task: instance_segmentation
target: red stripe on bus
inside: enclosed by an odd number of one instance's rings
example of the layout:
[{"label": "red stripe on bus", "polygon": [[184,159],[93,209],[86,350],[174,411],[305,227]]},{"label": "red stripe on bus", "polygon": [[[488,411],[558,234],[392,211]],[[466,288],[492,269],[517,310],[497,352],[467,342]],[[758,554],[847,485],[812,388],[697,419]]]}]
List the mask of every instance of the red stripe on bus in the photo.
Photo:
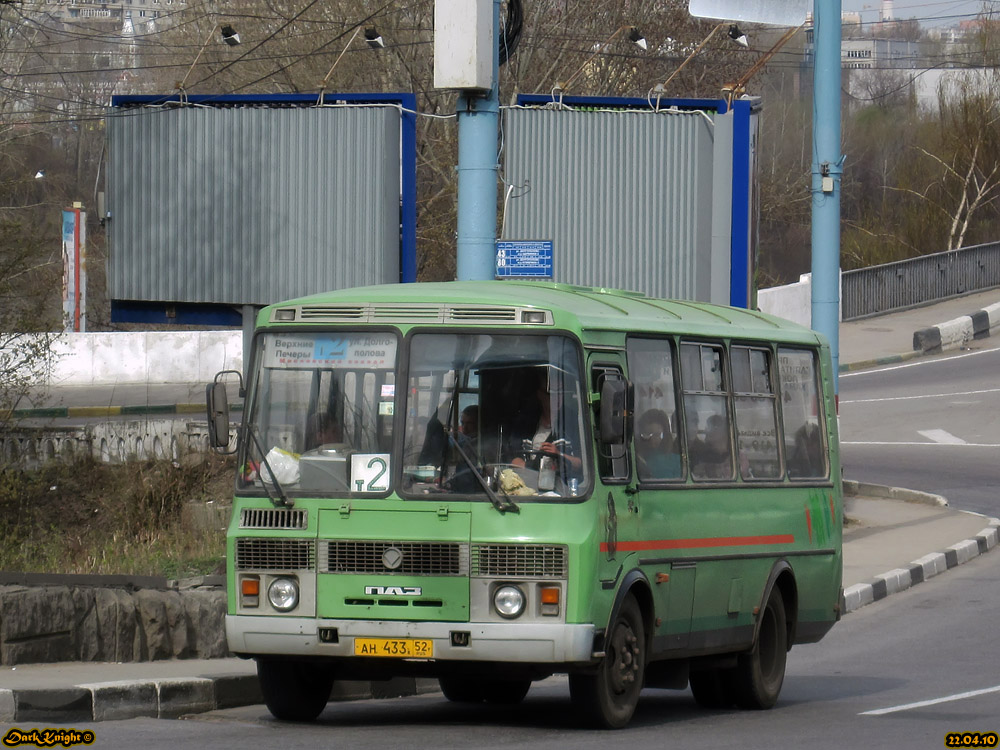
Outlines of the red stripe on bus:
[{"label": "red stripe on bus", "polygon": [[[736,546],[755,546],[779,544],[794,544],[794,534],[779,534],[777,535],[737,537],[725,537],[657,540],[622,542],[617,542],[614,548],[624,551],[640,551],[651,550],[708,548]],[[604,553],[610,548],[607,542],[602,542],[599,549]]]}]

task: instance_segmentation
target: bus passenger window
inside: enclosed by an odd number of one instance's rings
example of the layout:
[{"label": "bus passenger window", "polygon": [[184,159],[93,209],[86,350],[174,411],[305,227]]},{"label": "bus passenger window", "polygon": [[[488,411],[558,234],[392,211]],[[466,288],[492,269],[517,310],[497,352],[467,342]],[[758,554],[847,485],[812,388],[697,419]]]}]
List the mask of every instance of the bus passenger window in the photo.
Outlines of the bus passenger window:
[{"label": "bus passenger window", "polygon": [[627,345],[629,376],[635,387],[635,409],[636,419],[634,435],[637,474],[640,481],[679,480],[684,475],[677,430],[677,408],[674,359],[671,339],[660,339],[631,337]]},{"label": "bus passenger window", "polygon": [[731,361],[737,434],[737,445],[740,462],[741,476],[745,479],[777,479],[782,475],[777,442],[777,405],[771,377],[771,352],[767,349],[733,345],[731,349]]},{"label": "bus passenger window", "polygon": [[824,434],[823,414],[819,406],[816,360],[814,352],[782,348],[779,351],[779,372],[782,406],[782,417],[787,470],[789,478],[826,478],[828,474]]},{"label": "bus passenger window", "polygon": [[688,455],[691,468],[691,474],[694,479],[733,479],[734,471],[728,393],[724,375],[722,346],[713,344],[683,343],[681,347],[681,369]]}]

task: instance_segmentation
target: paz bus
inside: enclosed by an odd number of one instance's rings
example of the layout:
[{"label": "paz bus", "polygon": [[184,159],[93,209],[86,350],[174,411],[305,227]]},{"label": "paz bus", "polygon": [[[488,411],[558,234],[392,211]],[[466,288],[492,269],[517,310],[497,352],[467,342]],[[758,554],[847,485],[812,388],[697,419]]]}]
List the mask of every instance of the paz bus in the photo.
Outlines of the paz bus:
[{"label": "paz bus", "polygon": [[[831,362],[827,341],[813,330],[758,312],[684,301],[665,301],[623,291],[540,282],[484,281],[374,286],[316,295],[263,308],[257,320],[236,444],[238,473],[227,540],[228,644],[233,653],[255,659],[266,706],[277,719],[312,721],[327,705],[334,680],[383,680],[399,676],[436,678],[447,700],[514,704],[524,699],[532,682],[560,672],[568,675],[571,701],[589,723],[618,728],[629,723],[643,687],[689,689],[702,706],[766,709],[777,702],[791,645],[818,641],[840,617],[843,509]],[[231,441],[223,373],[208,388],[210,438],[217,448]]]}]

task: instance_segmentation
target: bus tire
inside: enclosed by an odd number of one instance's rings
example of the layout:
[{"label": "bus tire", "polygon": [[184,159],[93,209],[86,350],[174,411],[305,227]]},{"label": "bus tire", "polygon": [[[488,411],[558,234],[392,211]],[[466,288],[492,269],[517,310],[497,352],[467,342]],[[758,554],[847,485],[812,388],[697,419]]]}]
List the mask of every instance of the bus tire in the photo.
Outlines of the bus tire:
[{"label": "bus tire", "polygon": [[749,652],[740,655],[735,669],[733,686],[737,706],[746,709],[769,709],[776,703],[783,683],[788,649],[788,630],[782,594],[775,585],[761,614],[761,621],[753,648]]},{"label": "bus tire", "polygon": [[501,705],[516,705],[523,701],[531,686],[531,680],[525,679],[504,679],[486,681],[483,686],[483,694],[486,702]]},{"label": "bus tire", "polygon": [[478,703],[485,700],[485,693],[482,686],[482,681],[466,677],[448,676],[441,676],[439,680],[439,685],[445,697],[451,702],[464,703]]},{"label": "bus tire", "polygon": [[734,703],[732,684],[733,676],[732,669],[709,668],[705,670],[692,672],[689,679],[691,691],[696,701],[701,707],[709,709],[723,709],[731,707]]},{"label": "bus tire", "polygon": [[643,684],[646,654],[644,619],[633,595],[628,595],[608,633],[605,644],[605,655],[594,674],[571,674],[569,680],[571,699],[585,721],[606,728],[621,728],[628,724],[634,713]]},{"label": "bus tire", "polygon": [[267,658],[258,658],[257,669],[261,691],[265,704],[272,715],[279,720],[302,722],[313,721],[319,716],[329,701],[333,683],[333,671],[316,664]]}]

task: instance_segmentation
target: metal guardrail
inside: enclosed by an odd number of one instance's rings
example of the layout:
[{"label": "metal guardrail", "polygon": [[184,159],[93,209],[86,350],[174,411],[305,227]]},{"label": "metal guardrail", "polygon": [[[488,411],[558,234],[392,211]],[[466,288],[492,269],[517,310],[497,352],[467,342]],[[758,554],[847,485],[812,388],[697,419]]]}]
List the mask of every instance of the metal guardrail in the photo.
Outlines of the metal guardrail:
[{"label": "metal guardrail", "polygon": [[912,307],[1000,286],[1000,242],[994,242],[881,265],[843,272],[841,281],[842,307],[842,320],[851,320]]}]

